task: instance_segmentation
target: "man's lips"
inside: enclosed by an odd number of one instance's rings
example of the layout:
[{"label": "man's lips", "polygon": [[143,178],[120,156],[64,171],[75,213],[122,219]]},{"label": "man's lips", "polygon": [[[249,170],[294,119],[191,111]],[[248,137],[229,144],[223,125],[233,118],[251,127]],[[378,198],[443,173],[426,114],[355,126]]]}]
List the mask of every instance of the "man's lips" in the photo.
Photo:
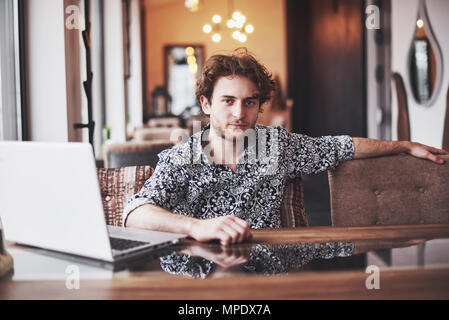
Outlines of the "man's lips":
[{"label": "man's lips", "polygon": [[235,129],[241,129],[247,127],[247,124],[228,124],[228,128]]}]

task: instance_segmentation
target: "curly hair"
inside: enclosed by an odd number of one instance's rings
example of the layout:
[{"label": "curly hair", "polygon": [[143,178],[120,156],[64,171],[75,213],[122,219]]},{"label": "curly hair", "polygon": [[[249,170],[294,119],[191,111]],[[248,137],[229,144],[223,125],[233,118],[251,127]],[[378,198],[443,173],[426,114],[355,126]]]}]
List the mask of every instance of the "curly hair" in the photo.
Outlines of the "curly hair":
[{"label": "curly hair", "polygon": [[200,104],[200,97],[205,96],[210,102],[212,97],[213,92],[216,81],[221,77],[227,77],[244,76],[253,82],[257,87],[259,91],[259,108],[271,98],[271,94],[275,88],[275,82],[271,74],[264,65],[257,61],[255,57],[244,48],[238,48],[229,55],[224,55],[220,54],[211,56],[206,62],[196,86],[196,98]]}]

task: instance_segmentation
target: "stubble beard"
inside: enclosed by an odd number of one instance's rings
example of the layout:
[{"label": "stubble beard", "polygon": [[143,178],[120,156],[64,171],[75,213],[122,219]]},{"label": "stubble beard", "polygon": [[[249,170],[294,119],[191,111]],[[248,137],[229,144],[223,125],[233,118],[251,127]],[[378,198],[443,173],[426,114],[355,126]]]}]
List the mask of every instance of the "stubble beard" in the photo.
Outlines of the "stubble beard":
[{"label": "stubble beard", "polygon": [[219,137],[225,141],[228,142],[232,142],[234,143],[245,136],[245,131],[254,128],[255,123],[250,125],[244,130],[239,130],[239,131],[231,129],[227,129],[226,126],[226,122],[225,124],[221,124],[216,118],[211,116],[210,119],[210,128],[214,133],[214,135]]}]

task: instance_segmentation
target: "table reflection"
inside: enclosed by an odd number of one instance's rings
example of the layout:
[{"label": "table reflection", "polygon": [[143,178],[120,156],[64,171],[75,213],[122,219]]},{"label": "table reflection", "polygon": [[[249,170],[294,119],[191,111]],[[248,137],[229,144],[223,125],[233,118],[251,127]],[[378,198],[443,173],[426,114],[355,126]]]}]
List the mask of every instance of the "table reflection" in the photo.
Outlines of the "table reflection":
[{"label": "table reflection", "polygon": [[205,278],[218,268],[222,269],[227,269],[235,273],[239,271],[244,273],[272,275],[275,274],[285,274],[294,269],[300,268],[317,259],[330,259],[338,257],[348,257],[352,255],[354,250],[354,242],[324,242],[322,243],[304,243],[282,244],[256,244],[244,246],[227,247],[209,246],[191,246],[178,252],[173,252],[170,254],[160,258],[160,263],[163,270],[171,274],[180,275],[184,275],[195,278]]}]

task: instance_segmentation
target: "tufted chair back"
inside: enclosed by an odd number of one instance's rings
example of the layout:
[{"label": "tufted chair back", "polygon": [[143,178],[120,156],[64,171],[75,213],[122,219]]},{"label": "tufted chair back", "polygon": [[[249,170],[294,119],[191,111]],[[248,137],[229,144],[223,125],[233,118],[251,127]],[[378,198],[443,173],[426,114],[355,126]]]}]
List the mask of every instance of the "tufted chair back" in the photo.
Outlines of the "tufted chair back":
[{"label": "tufted chair back", "polygon": [[444,165],[436,164],[428,160],[419,159],[408,155],[401,154],[392,156],[350,161],[344,163],[335,170],[328,172],[330,192],[332,225],[337,226],[393,225],[404,224],[418,224],[449,223],[449,156],[441,156],[445,161]]},{"label": "tufted chair back", "polygon": [[[134,167],[110,168],[98,168],[97,172],[103,204],[106,222],[109,225],[122,226],[122,213],[127,202],[132,196],[140,190],[147,179],[153,174],[154,170],[151,166],[132,166]],[[281,219],[282,227],[295,227],[308,226],[304,210],[304,204],[301,177],[287,181],[284,193],[284,198],[281,207]]]}]

